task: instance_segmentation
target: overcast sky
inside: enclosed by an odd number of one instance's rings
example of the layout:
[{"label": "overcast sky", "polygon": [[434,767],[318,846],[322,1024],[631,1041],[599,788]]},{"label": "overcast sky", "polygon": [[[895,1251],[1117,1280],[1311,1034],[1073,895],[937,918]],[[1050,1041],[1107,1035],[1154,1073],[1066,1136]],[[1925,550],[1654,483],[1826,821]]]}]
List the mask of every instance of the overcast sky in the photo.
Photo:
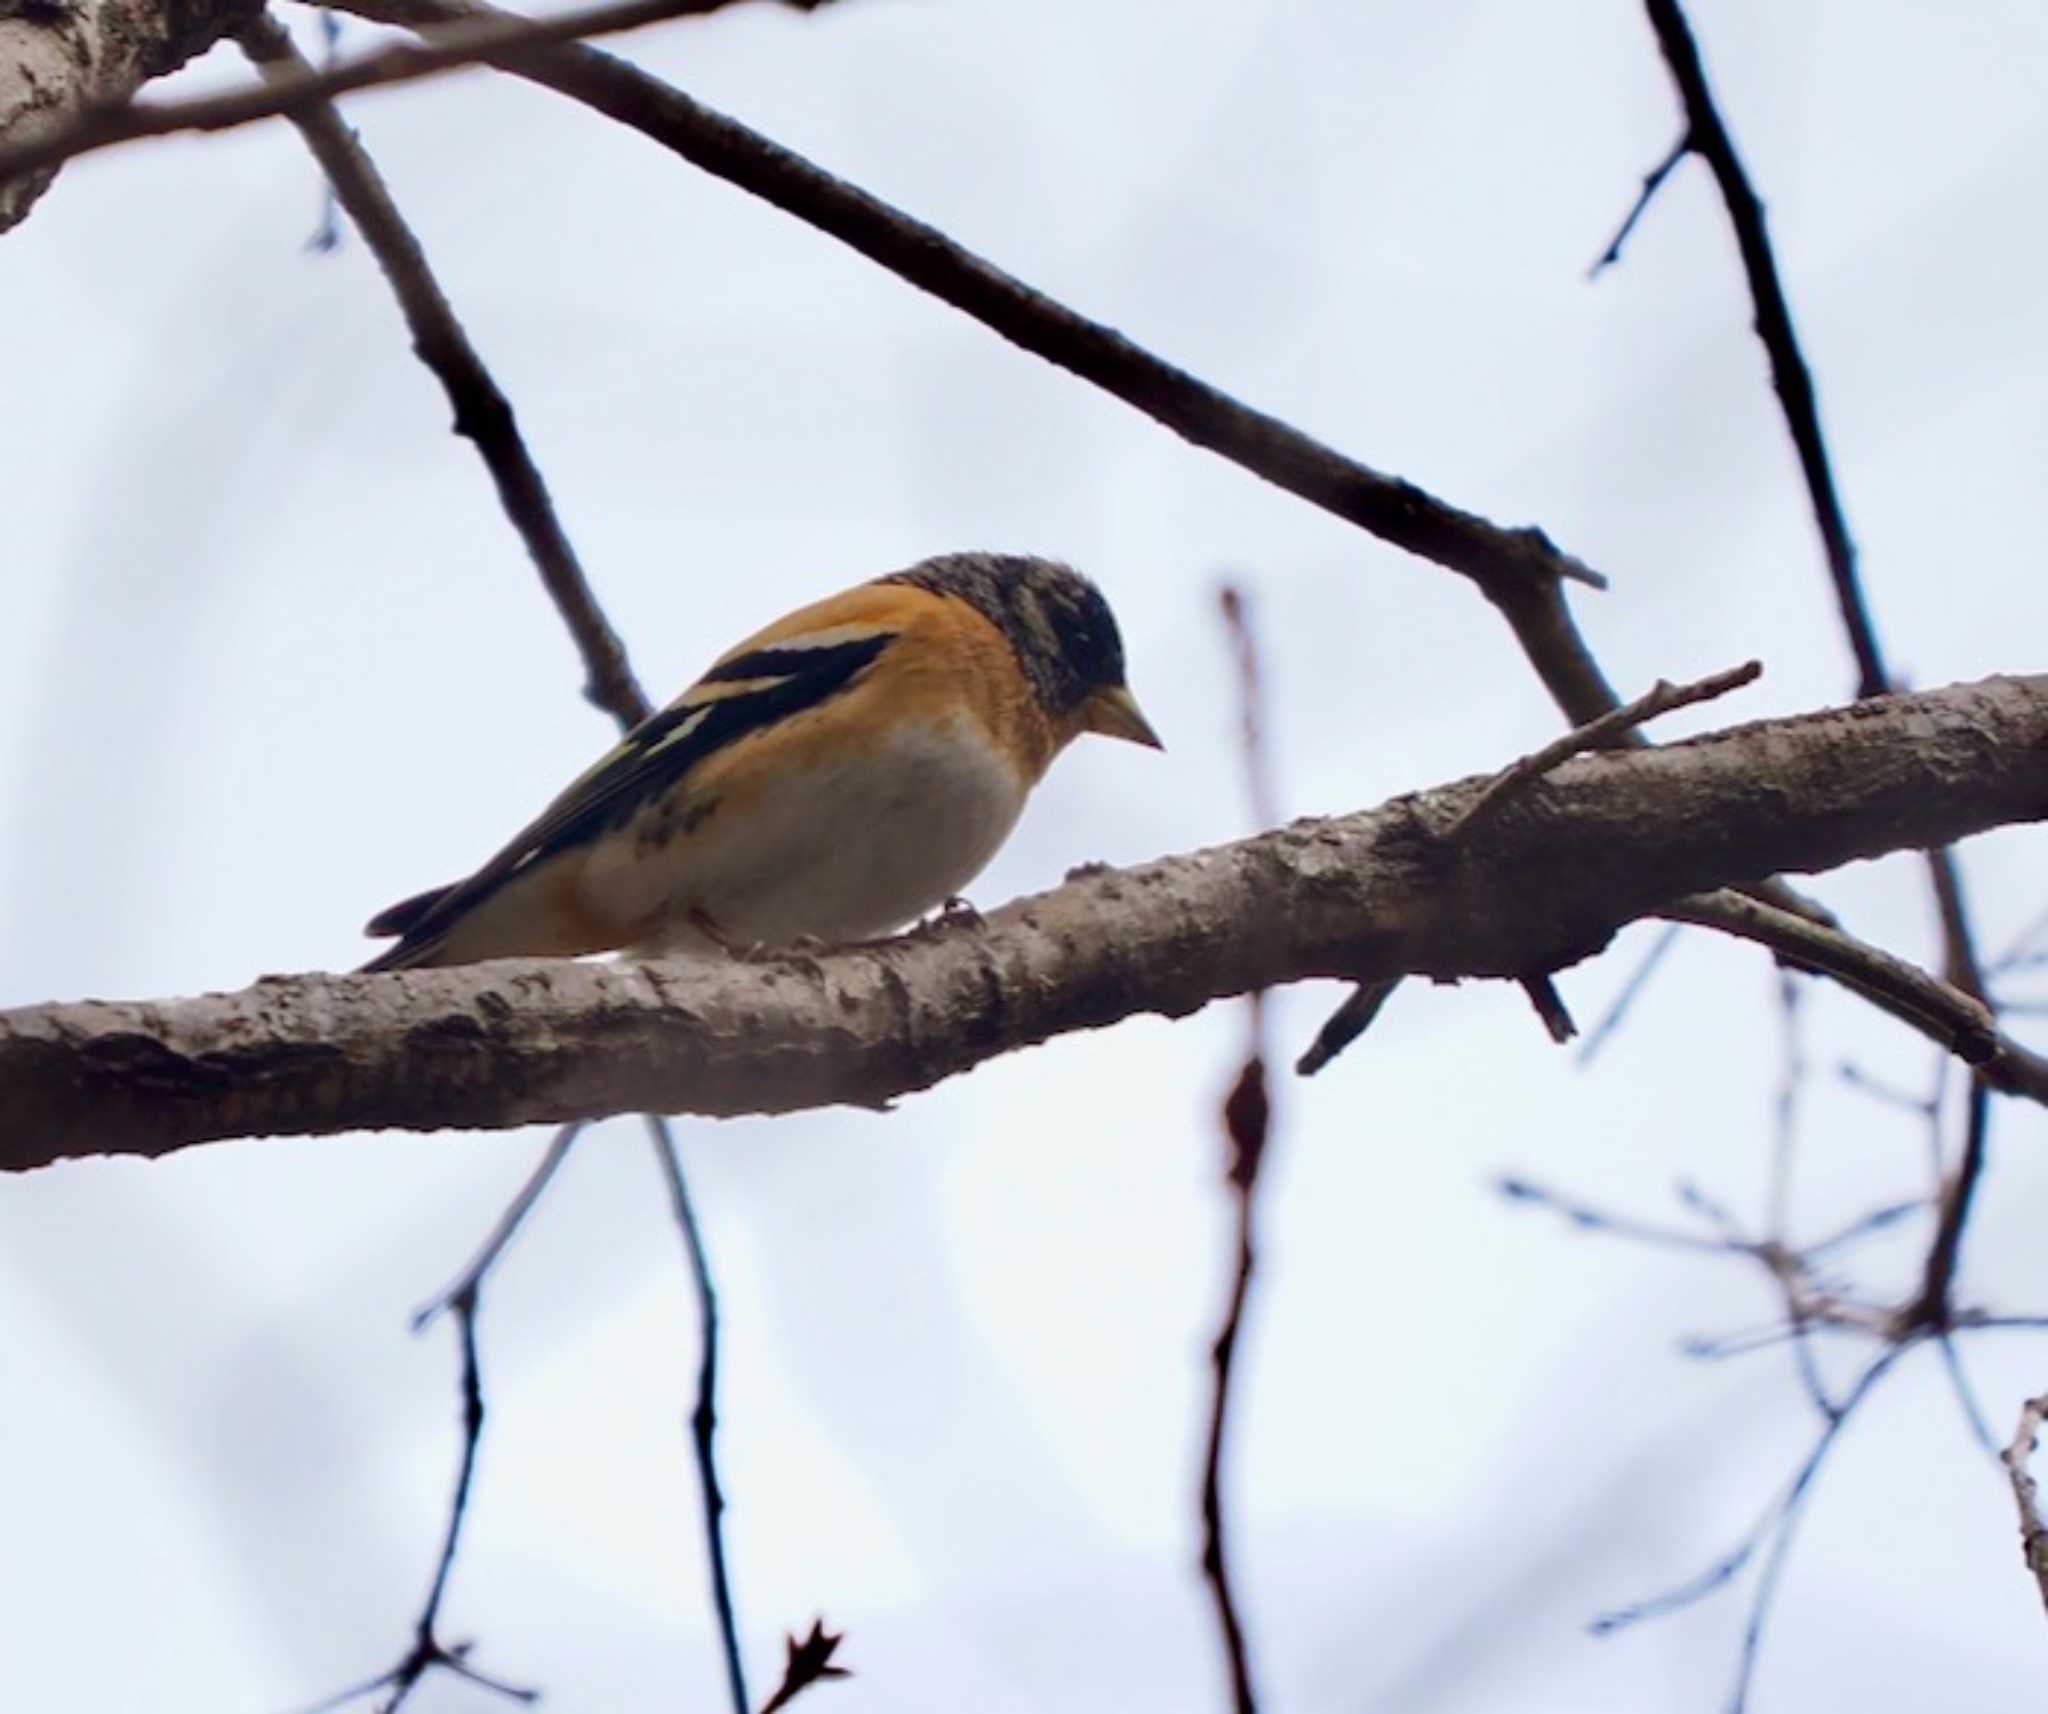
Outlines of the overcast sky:
[{"label": "overcast sky", "polygon": [[[1615,581],[1572,604],[1623,693],[1762,657],[1764,681],[1668,732],[1841,700],[1854,680],[1717,201],[1697,164],[1683,167],[1599,284],[1584,275],[1677,124],[1642,9],[1623,0],[1182,0],[846,0],[811,18],[754,8],[629,38],[632,57],[1244,398],[1501,523],[1536,522]],[[279,125],[111,152],[71,168],[0,252],[6,619],[0,626],[0,1002],[176,994],[360,961],[372,910],[472,867],[608,741],[563,632],[360,243],[309,254],[321,191],[297,136]],[[747,629],[796,604],[939,550],[1013,548],[1070,557],[1109,590],[1165,754],[1084,742],[1063,758],[973,897],[990,906],[1090,859],[1130,862],[1248,830],[1217,581],[1244,584],[1266,653],[1279,790],[1289,813],[1338,811],[1499,764],[1557,730],[1536,678],[1474,591],[1197,451],[808,230],[549,93],[475,72],[348,107],[522,420],[600,595],[661,698]],[[1703,1365],[1677,1342],[1771,1321],[1758,1270],[1584,1235],[1489,1190],[1510,1170],[1677,1225],[1681,1178],[1759,1217],[1783,1047],[1773,974],[1755,951],[1688,935],[1593,1067],[1555,1050],[1510,988],[1404,989],[1365,1043],[1314,1083],[1283,1082],[1232,1474],[1240,1584],[1271,1710],[1717,1711],[1726,1700],[1753,1580],[1675,1617],[1595,1641],[1586,1621],[1683,1581],[1736,1543],[1817,1431],[1783,1350]],[[825,1613],[859,1677],[812,1693],[816,1710],[1117,1711],[1221,1706],[1225,1689],[1196,1561],[1195,1476],[1228,1222],[1215,1109],[1243,1042],[1239,1006],[1171,1025],[1147,1019],[993,1063],[880,1117],[833,1112],[682,1130],[724,1292],[730,1548],[753,1677],[772,1686],[783,1632]],[[429,1574],[456,1447],[452,1336],[405,1325],[487,1228],[546,1140],[534,1133],[241,1143],[0,1183],[1,1702],[15,1709],[284,1710],[395,1660]],[[1769,210],[1882,632],[1916,685],[2044,666],[2048,343],[2048,13],[2034,0],[1697,0],[1707,63]],[[561,1710],[723,1706],[685,1436],[696,1336],[676,1239],[639,1125],[621,1120],[586,1141],[486,1295],[481,1337],[493,1415],[445,1632]],[[2038,1695],[2045,1637],[2005,1490],[1929,1354],[1908,1356],[1826,1467],[1764,1641],[1756,1708],[2015,1706]],[[1814,993],[1792,1235],[1810,1237],[1929,1182],[1924,1127],[1837,1080],[1843,1059],[1920,1091],[1933,1067],[1917,1037]],[[2048,1313],[2040,1250],[2048,1122],[2007,1103],[1963,1271],[1969,1301]],[[1814,889],[1871,939],[1934,958],[1923,867],[1905,857],[1829,876]],[[2005,945],[2048,900],[2038,832],[1978,840],[1963,855],[1986,946]],[[2048,1336],[1982,1334],[1961,1353],[2000,1435],[2048,1380]],[[1583,1023],[1596,1018],[1649,944],[1641,928],[1560,983]],[[1903,1292],[1926,1226],[1846,1259],[1859,1282]],[[1290,1058],[1339,993],[1283,993],[1271,1023]],[[420,1710],[492,1705],[437,1679]],[[222,51],[179,84],[247,75]]]}]

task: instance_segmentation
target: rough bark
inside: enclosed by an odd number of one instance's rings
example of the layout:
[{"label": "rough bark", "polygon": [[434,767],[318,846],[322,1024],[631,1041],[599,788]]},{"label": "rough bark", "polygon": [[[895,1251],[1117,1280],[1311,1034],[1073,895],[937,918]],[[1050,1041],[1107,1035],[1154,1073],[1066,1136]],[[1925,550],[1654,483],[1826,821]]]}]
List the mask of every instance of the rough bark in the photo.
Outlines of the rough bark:
[{"label": "rough bark", "polygon": [[1959,839],[1997,825],[2048,818],[2048,676],[2000,679],[1730,729],[1677,745],[1575,757],[1477,827],[1445,837],[1485,781],[1467,780],[1361,811],[1131,868],[1078,870],[1064,887],[1005,906],[978,928],[949,925],[875,946],[765,960],[598,964],[537,960],[398,974],[270,977],[239,993],[163,1002],[58,1004],[0,1012],[0,1170],[109,1151],[153,1155],[212,1138],[384,1127],[494,1127],[634,1110],[732,1115],[883,1101],[936,1083],[994,1055],[1145,1012],[1182,1016],[1217,998],[1307,977],[1509,977],[1561,967],[1597,951],[1619,926],[1690,893]]},{"label": "rough bark", "polygon": [[[262,11],[262,0],[0,0],[0,143],[16,143],[47,134],[89,108],[126,101],[146,80],[169,73],[247,23]],[[53,168],[0,181],[0,233],[20,222],[56,174]]]}]

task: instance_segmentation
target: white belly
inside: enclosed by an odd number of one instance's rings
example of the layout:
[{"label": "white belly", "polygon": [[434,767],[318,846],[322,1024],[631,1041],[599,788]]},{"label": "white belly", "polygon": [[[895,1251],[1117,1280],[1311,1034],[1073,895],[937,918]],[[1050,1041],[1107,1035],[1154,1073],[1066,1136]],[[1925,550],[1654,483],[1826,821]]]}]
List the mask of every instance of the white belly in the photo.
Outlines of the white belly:
[{"label": "white belly", "polygon": [[650,952],[705,944],[690,922],[701,911],[731,945],[785,945],[805,937],[836,943],[880,936],[913,921],[965,888],[1000,847],[1020,814],[1029,787],[970,720],[945,732],[904,728],[891,746],[854,762],[843,758],[782,774],[744,804],[720,805],[694,832],[652,849],[628,836],[592,853],[581,881],[588,896],[656,923],[640,949]]}]

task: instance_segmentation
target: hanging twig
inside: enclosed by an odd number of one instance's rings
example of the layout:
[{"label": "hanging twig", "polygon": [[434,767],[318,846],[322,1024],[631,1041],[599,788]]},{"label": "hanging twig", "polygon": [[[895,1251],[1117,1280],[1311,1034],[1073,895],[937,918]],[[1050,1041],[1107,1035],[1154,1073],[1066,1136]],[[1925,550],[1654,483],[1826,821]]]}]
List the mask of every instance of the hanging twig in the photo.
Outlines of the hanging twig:
[{"label": "hanging twig", "polygon": [[688,1190],[679,1152],[666,1117],[651,1113],[644,1116],[688,1260],[699,1309],[700,1357],[696,1401],[690,1420],[702,1501],[707,1556],[733,1714],[750,1714],[724,1540],[723,1517],[726,1505],[716,1469],[715,1449],[719,1335],[717,1295],[706,1248]]}]

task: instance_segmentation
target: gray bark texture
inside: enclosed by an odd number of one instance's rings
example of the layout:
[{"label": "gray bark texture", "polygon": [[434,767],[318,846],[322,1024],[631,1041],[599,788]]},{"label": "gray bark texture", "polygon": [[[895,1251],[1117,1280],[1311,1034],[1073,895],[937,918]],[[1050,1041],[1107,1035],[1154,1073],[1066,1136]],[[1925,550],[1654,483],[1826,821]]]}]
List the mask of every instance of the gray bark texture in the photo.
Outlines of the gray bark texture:
[{"label": "gray bark texture", "polygon": [[[173,71],[261,13],[263,0],[0,0],[0,145],[41,137],[90,108],[126,101],[148,80]],[[21,222],[56,174],[53,167],[0,181],[0,233]]]},{"label": "gray bark texture", "polygon": [[1748,725],[1665,746],[1580,755],[1528,784],[1477,826],[1446,836],[1487,782],[1474,779],[1129,869],[1078,869],[1061,888],[1011,903],[977,926],[948,922],[879,944],[806,955],[615,964],[533,960],[395,974],[267,977],[239,993],[158,1002],[53,1004],[0,1012],[0,1171],[98,1153],[162,1154],[205,1139],[373,1128],[500,1127],[637,1110],[727,1116],[890,1101],[1006,1052],[1145,1012],[1182,1016],[1215,999],[1305,978],[1504,977],[1554,970],[1596,953],[1620,926],[1694,893],[1960,839],[1999,825],[2048,819],[2048,676],[2005,678]]}]

